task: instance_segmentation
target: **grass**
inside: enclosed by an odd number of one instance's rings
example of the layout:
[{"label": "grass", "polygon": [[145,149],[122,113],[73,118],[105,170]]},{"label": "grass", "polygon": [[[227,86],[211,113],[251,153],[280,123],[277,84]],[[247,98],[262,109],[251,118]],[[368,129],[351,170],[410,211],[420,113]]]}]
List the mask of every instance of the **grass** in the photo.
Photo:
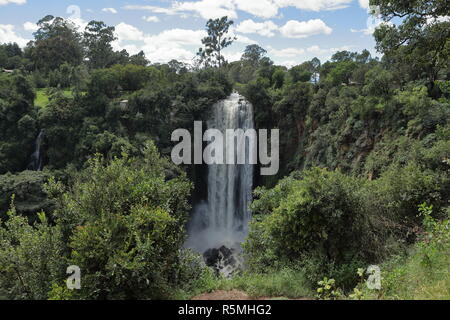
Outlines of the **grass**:
[{"label": "grass", "polygon": [[178,300],[185,300],[204,293],[209,293],[218,290],[230,291],[234,289],[239,290],[244,292],[252,298],[257,298],[266,297],[279,300],[314,297],[314,293],[307,284],[304,274],[300,271],[285,268],[279,271],[264,274],[252,273],[245,273],[236,276],[231,279],[227,279],[215,276],[212,272],[205,274],[199,282],[193,285],[194,290],[188,291],[179,291],[174,298]]},{"label": "grass", "polygon": [[282,270],[265,274],[245,273],[230,280],[221,283],[221,289],[226,290],[238,289],[243,291],[253,298],[268,297],[278,297],[278,299],[293,298],[302,298],[313,297],[314,293],[310,289],[303,271],[294,270],[287,268],[282,269]]},{"label": "grass", "polygon": [[385,264],[386,272],[384,275],[384,288],[382,294],[382,298],[386,299],[429,300],[450,300],[450,254],[449,245],[439,248],[429,245],[425,245],[421,244],[414,249],[412,253],[405,258],[397,258],[392,260]]},{"label": "grass", "polygon": [[[376,300],[450,300],[450,243],[444,243],[440,245],[425,243],[421,242],[412,247],[408,254],[391,258],[380,266],[382,273],[382,287],[380,291],[369,290],[364,282],[357,287],[363,292],[361,299]],[[211,272],[202,277],[200,281],[193,286],[196,289],[177,293],[176,299],[189,299],[200,294],[221,290],[229,291],[234,289],[243,291],[252,298],[290,299],[307,298],[314,298],[316,293],[306,279],[304,271],[284,268],[279,271],[270,272],[263,274],[246,272],[231,279],[218,278]],[[345,296],[340,299],[351,299],[351,296]]]},{"label": "grass", "polygon": [[[34,102],[35,106],[41,107],[42,108],[46,107],[49,103],[49,95],[47,94],[47,90],[46,88],[42,88],[40,89],[36,89],[36,97]],[[73,97],[73,93],[72,90],[68,89],[69,90],[64,90],[62,91],[64,95],[65,96],[69,98]]]},{"label": "grass", "polygon": [[402,256],[395,256],[381,265],[381,283],[382,287],[379,292],[375,292],[371,291],[364,286],[360,286],[363,292],[363,299],[405,300],[450,300],[450,242],[444,238],[444,241],[427,243],[420,242],[413,246],[407,254]]}]

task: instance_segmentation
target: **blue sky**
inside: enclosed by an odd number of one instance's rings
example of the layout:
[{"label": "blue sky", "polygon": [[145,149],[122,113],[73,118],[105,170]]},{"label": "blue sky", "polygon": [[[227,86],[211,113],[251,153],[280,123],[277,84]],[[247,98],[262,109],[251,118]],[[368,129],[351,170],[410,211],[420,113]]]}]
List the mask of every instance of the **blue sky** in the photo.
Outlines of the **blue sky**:
[{"label": "blue sky", "polygon": [[48,14],[71,19],[78,27],[83,28],[87,22],[96,19],[116,27],[118,39],[114,44],[115,49],[126,49],[133,54],[143,50],[152,62],[166,62],[172,59],[190,62],[201,45],[201,38],[205,36],[204,28],[207,19],[228,15],[235,22],[231,32],[239,39],[226,51],[227,58],[232,61],[239,59],[246,45],[256,43],[266,49],[269,55],[276,63],[291,66],[316,57],[326,61],[337,50],[346,50],[359,51],[367,49],[376,55],[372,34],[373,26],[377,24],[368,14],[368,0],[194,0],[161,0],[157,1],[143,0],[130,0],[124,1],[100,0],[0,0],[0,43],[15,41],[23,46],[31,39],[38,20]]}]

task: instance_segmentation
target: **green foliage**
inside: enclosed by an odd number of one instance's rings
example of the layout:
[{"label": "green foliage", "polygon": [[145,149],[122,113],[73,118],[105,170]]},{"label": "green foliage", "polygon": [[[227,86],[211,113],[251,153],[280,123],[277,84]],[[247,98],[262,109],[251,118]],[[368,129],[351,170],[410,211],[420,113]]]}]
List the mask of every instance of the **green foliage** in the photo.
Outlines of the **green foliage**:
[{"label": "green foliage", "polygon": [[445,18],[448,14],[448,4],[443,0],[433,1],[420,0],[416,1],[402,1],[372,0],[371,5],[379,6],[382,19],[387,22],[398,18],[402,19],[400,24],[390,24],[386,23],[377,28],[374,34],[378,50],[385,54],[386,59],[400,71],[405,80],[415,80],[424,78],[431,82],[437,80],[441,75],[440,71],[448,67],[448,40],[450,33],[449,23]]},{"label": "green foliage", "polygon": [[[153,299],[174,297],[175,293],[194,290],[195,286],[207,283],[211,273],[197,257],[181,249],[185,239],[184,228],[189,210],[188,198],[191,190],[191,184],[183,173],[159,155],[154,144],[148,144],[140,158],[130,158],[126,154],[107,163],[99,155],[89,161],[85,170],[77,174],[69,189],[52,179],[45,190],[57,200],[57,208],[52,215],[53,225],[43,213],[38,214],[38,222],[30,225],[25,217],[19,216],[14,208],[9,211],[7,220],[0,225],[0,287],[10,298],[23,299]],[[64,288],[65,268],[70,265],[80,266],[82,275],[82,290],[71,292]]]},{"label": "green foliage", "polygon": [[210,292],[219,288],[220,282],[214,270],[206,266],[202,256],[186,249],[181,249],[179,256],[179,263],[176,268],[175,279],[176,279],[177,287],[173,296],[174,299],[187,300],[195,296],[206,292]]},{"label": "green foliage", "polygon": [[15,212],[21,215],[28,217],[33,223],[37,218],[36,213],[42,211],[50,213],[54,206],[54,204],[48,197],[43,187],[44,185],[50,177],[50,173],[46,172],[40,172],[24,171],[17,174],[6,174],[0,176],[0,219],[5,219],[7,215],[3,215],[8,211],[11,199],[14,195]]},{"label": "green foliage", "polygon": [[258,67],[260,63],[262,58],[266,55],[267,51],[261,47],[255,44],[251,45],[249,45],[245,48],[244,53],[241,60],[244,61],[248,61],[254,68]]},{"label": "green foliage", "polygon": [[279,298],[305,298],[312,297],[313,294],[310,288],[303,271],[295,268],[284,267],[279,270],[273,271],[267,271],[263,273],[244,273],[235,277],[228,281],[221,281],[219,288],[224,290],[237,289],[244,291],[252,298],[266,297]]},{"label": "green foliage", "polygon": [[379,223],[386,228],[391,227],[402,235],[405,240],[413,236],[411,229],[420,222],[415,214],[416,209],[418,205],[424,202],[433,203],[439,208],[446,204],[448,197],[448,176],[442,176],[430,170],[425,170],[419,166],[411,163],[403,167],[393,166],[382,173],[381,177],[367,186],[367,190],[365,194],[365,202],[372,205],[373,209],[368,208],[374,218],[373,223]]},{"label": "green foliage", "polygon": [[344,246],[346,251],[355,253],[360,251],[360,246],[353,240],[361,236],[363,223],[360,213],[356,210],[359,206],[358,199],[354,197],[353,191],[358,188],[358,182],[338,172],[329,172],[319,169],[303,172],[301,180],[293,180],[293,185],[290,192],[285,194],[284,199],[263,222],[276,246],[276,250],[283,256],[291,258],[298,257],[301,253],[313,250],[322,250],[332,259],[338,261],[344,259],[342,255]]},{"label": "green foliage", "polygon": [[20,69],[26,67],[29,63],[28,59],[25,58],[22,50],[17,43],[5,43],[0,45],[0,70],[4,68],[8,70]]},{"label": "green foliage", "polygon": [[78,297],[85,299],[116,299],[165,298],[170,297],[170,288],[174,283],[175,269],[179,262],[179,250],[184,240],[183,230],[189,208],[187,201],[191,188],[190,183],[182,176],[167,181],[168,161],[159,157],[154,145],[149,145],[145,151],[143,161],[138,161],[127,157],[116,159],[106,166],[100,158],[95,158],[89,161],[88,167],[75,182],[71,192],[63,196],[61,209],[54,213],[63,227],[64,234],[69,236],[70,264],[79,266],[83,273],[83,285]]},{"label": "green foliage", "polygon": [[92,21],[85,27],[84,38],[84,44],[87,48],[87,57],[89,60],[89,65],[93,68],[105,68],[111,66],[114,61],[114,52],[112,48],[111,43],[117,39],[114,34],[116,28],[106,26],[103,22],[99,21]]},{"label": "green foliage", "polygon": [[200,48],[197,54],[199,58],[199,63],[200,65],[204,64],[206,68],[207,67],[220,67],[226,62],[222,54],[223,50],[231,45],[235,39],[229,36],[228,35],[228,29],[232,26],[234,22],[228,20],[228,17],[224,16],[224,17],[215,19],[211,19],[207,21],[206,27],[208,36],[202,39],[202,43],[204,46],[204,48]]},{"label": "green foliage", "polygon": [[[207,21],[208,34],[199,53],[200,63],[205,69],[193,70],[179,61],[150,65],[143,52],[130,56],[126,50],[113,52],[114,29],[99,21],[91,21],[81,35],[68,20],[48,16],[39,21],[35,39],[23,50],[16,44],[0,44],[0,68],[15,69],[12,73],[0,73],[0,217],[4,222],[0,227],[0,287],[0,295],[13,298],[62,299],[186,298],[202,291],[236,287],[253,295],[310,296],[318,281],[323,279],[321,297],[336,298],[336,287],[348,292],[360,281],[351,298],[358,299],[373,297],[379,293],[367,292],[355,270],[373,263],[378,264],[396,253],[382,268],[385,285],[379,298],[425,298],[448,297],[448,247],[448,219],[444,210],[450,195],[449,164],[450,156],[448,70],[449,37],[448,6],[445,1],[396,1],[372,0],[370,4],[379,5],[384,21],[401,18],[399,24],[383,24],[374,32],[378,50],[385,56],[373,59],[367,50],[360,52],[339,51],[323,64],[316,58],[289,69],[276,65],[266,55],[266,50],[256,45],[247,46],[241,60],[227,64],[222,51],[235,40],[226,34],[233,23],[226,18]],[[281,169],[278,176],[260,179],[252,209],[255,216],[248,239],[244,245],[249,271],[229,282],[219,279],[192,252],[180,250],[184,237],[184,226],[190,206],[190,185],[186,177],[160,157],[152,145],[144,154],[140,151],[147,140],[153,140],[164,155],[171,149],[170,133],[177,128],[192,129],[193,120],[207,120],[210,106],[231,93],[234,87],[255,106],[256,128],[281,128]],[[48,170],[66,168],[71,173],[68,186],[52,181],[46,188],[43,183],[56,171],[26,172],[37,134],[43,128],[46,133],[43,149]],[[68,263],[82,265],[84,287],[80,293],[65,289],[64,270]],[[13,194],[16,208],[3,215]],[[188,174],[198,181],[197,169],[188,167]],[[403,250],[412,246],[411,252],[404,257]],[[57,197],[57,202],[49,200],[47,193]],[[36,213],[44,210],[48,218]],[[88,161],[94,153],[101,154]]]},{"label": "green foliage", "polygon": [[339,173],[316,168],[292,176],[283,180],[273,189],[260,188],[256,190],[252,209],[256,217],[250,226],[250,233],[244,247],[248,265],[251,271],[260,272],[269,268],[280,269],[284,264],[297,263],[309,278],[310,283],[316,282],[318,277],[325,276],[335,279],[338,287],[348,290],[354,287],[357,280],[354,270],[383,259],[393,253],[398,252],[402,243],[414,241],[417,233],[417,226],[420,222],[414,212],[418,205],[424,202],[433,203],[439,208],[443,207],[448,196],[448,176],[424,169],[413,163],[401,167],[393,165],[383,173],[378,180],[368,181]]},{"label": "green foliage", "polygon": [[0,79],[0,130],[1,134],[0,139],[0,174],[26,169],[33,146],[33,142],[38,134],[36,118],[36,110],[33,106],[33,102],[35,97],[31,83],[23,75],[19,73],[5,79]]},{"label": "green foliage", "polygon": [[76,30],[74,25],[68,21],[60,17],[56,17],[49,15],[39,21],[37,24],[39,28],[34,35],[36,40],[31,43],[31,55],[37,69],[46,71],[55,70],[65,63],[75,66],[80,64],[83,56],[82,52],[81,37]]},{"label": "green foliage", "polygon": [[31,226],[26,218],[18,215],[14,207],[7,213],[9,219],[5,222],[0,220],[1,225],[0,230],[0,286],[10,299],[47,299],[47,294],[50,289],[50,285],[53,279],[60,279],[64,272],[64,246],[62,239],[60,230],[50,225],[44,213],[38,215],[40,221]]},{"label": "green foliage", "polygon": [[317,283],[319,287],[317,289],[317,298],[321,300],[334,300],[338,299],[341,295],[341,294],[337,288],[335,287],[335,283],[336,283],[334,279],[329,279],[325,277],[325,278]]},{"label": "green foliage", "polygon": [[377,293],[372,292],[366,288],[365,284],[360,284],[355,290],[361,299],[430,300],[450,299],[450,277],[448,273],[448,266],[450,262],[449,219],[448,211],[445,219],[441,220],[432,219],[431,215],[433,208],[423,203],[419,208],[419,212],[424,219],[423,226],[425,230],[419,242],[412,247],[406,255],[396,255],[381,265],[382,285],[381,291]]},{"label": "green foliage", "polygon": [[293,83],[300,82],[308,82],[311,80],[312,74],[304,65],[300,65],[292,68],[289,70],[289,74]]}]

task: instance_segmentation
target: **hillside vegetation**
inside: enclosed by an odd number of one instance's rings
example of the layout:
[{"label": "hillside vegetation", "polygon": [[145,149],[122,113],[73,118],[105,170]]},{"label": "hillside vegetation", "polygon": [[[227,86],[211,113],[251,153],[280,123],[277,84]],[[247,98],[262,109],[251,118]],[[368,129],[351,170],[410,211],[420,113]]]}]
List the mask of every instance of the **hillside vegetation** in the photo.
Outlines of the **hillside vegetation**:
[{"label": "hillside vegetation", "polygon": [[[0,297],[8,299],[181,299],[216,290],[240,289],[255,297],[315,298],[326,299],[450,299],[450,236],[449,232],[450,160],[450,23],[446,18],[449,8],[446,1],[401,1],[371,0],[371,4],[380,6],[382,18],[387,22],[402,17],[399,24],[383,24],[373,33],[382,58],[373,58],[369,52],[336,52],[329,61],[311,60],[290,68],[276,65],[257,44],[248,46],[239,61],[228,63],[221,54],[222,48],[214,48],[214,38],[207,38],[194,66],[175,61],[160,65],[149,62],[143,52],[136,55],[113,51],[114,28],[93,20],[81,34],[65,19],[48,16],[39,21],[35,39],[23,50],[16,44],[0,44],[0,68],[14,69],[13,74],[0,73]],[[199,255],[183,248],[190,211],[203,182],[200,166],[174,166],[170,160],[172,131],[181,127],[193,131],[194,120],[207,120],[212,104],[230,95],[236,89],[254,105],[256,128],[280,128],[280,172],[274,177],[256,177],[250,232],[243,246],[246,268],[231,280],[223,279],[206,266]],[[66,267],[79,265],[83,275],[81,291],[66,289]],[[381,289],[371,291],[366,285],[368,266],[377,265],[381,270]],[[40,132],[44,137],[41,147],[44,171],[32,171],[30,164]],[[225,18],[208,21],[207,30],[215,36],[225,34],[232,22]],[[231,38],[222,43],[225,48],[233,42]]]}]

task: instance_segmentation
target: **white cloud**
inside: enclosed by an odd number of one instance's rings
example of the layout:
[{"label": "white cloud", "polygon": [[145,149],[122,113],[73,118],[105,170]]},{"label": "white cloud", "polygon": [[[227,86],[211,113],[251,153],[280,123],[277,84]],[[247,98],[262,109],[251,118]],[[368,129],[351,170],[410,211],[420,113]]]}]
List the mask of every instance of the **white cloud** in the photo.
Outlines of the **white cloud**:
[{"label": "white cloud", "polygon": [[227,16],[232,19],[237,19],[235,8],[234,0],[199,0],[201,1],[189,2],[173,2],[170,7],[166,8],[148,5],[128,5],[124,6],[124,9],[129,10],[143,10],[159,14],[187,16],[186,13],[192,13],[200,16],[205,19],[212,19],[219,18],[223,16]]},{"label": "white cloud", "polygon": [[288,58],[292,58],[302,54],[305,53],[305,50],[300,48],[286,48],[278,50],[269,46],[268,48],[269,54],[270,54],[276,57]]},{"label": "white cloud", "polygon": [[29,31],[30,31],[34,32],[38,30],[40,28],[37,25],[37,24],[30,22],[25,22],[23,25],[24,30]]},{"label": "white cloud", "polygon": [[329,60],[333,54],[339,51],[348,50],[346,51],[352,50],[353,46],[344,46],[332,48],[323,48],[316,45],[305,48],[287,48],[277,49],[270,46],[268,48],[268,52],[270,57],[274,60],[276,64],[285,66],[290,67],[301,64],[301,63],[312,59],[316,57],[323,61]]},{"label": "white cloud", "polygon": [[149,11],[154,13],[170,15],[176,15],[181,13],[177,12],[178,11],[172,8],[164,8],[155,6],[145,5],[127,5],[123,7],[123,8],[127,10],[138,10]]},{"label": "white cloud", "polygon": [[365,35],[369,35],[369,36],[373,35],[373,34],[378,27],[384,24],[387,25],[392,25],[392,23],[388,21],[384,21],[373,16],[369,16],[367,20],[367,28],[361,29],[351,29],[349,30],[353,33],[362,33]]},{"label": "white cloud", "polygon": [[114,8],[104,8],[100,11],[114,14],[117,14],[118,13],[116,9]]},{"label": "white cloud", "polygon": [[316,12],[325,10],[325,11],[342,9],[347,7],[354,0],[274,0],[275,2],[280,8],[292,6],[302,10],[316,11]]},{"label": "white cloud", "polygon": [[150,43],[155,44],[162,44],[173,43],[179,45],[196,45],[200,46],[202,44],[201,41],[207,34],[206,31],[202,30],[175,29],[169,29],[171,30],[166,30],[155,36],[146,36],[144,41],[148,44]]},{"label": "white cloud", "polygon": [[343,45],[345,46],[336,47],[328,49],[330,53],[334,54],[335,53],[341,51],[350,51],[354,49],[356,47],[352,45]]},{"label": "white cloud", "polygon": [[26,0],[0,0],[0,6],[5,5],[12,4],[16,4],[21,5],[26,3],[28,1]]},{"label": "white cloud", "polygon": [[325,24],[322,20],[318,19],[306,21],[299,22],[301,21],[289,20],[284,26],[279,29],[282,35],[288,38],[305,38],[313,35],[324,34],[330,34],[333,30]]},{"label": "white cloud", "polygon": [[80,31],[84,31],[86,27],[88,24],[89,23],[81,18],[68,18],[67,20],[73,23],[78,30]]},{"label": "white cloud", "polygon": [[0,24],[0,43],[16,43],[21,47],[25,47],[29,40],[24,38],[19,35],[16,34],[14,29],[16,28],[12,25],[8,24],[6,25]]},{"label": "white cloud", "polygon": [[369,35],[367,36],[373,35],[373,34],[375,30],[375,28],[356,29],[353,29],[353,28],[349,30],[353,33],[363,33],[365,35]]},{"label": "white cloud", "polygon": [[251,44],[257,44],[258,42],[245,36],[241,35],[236,35],[236,42],[239,43],[250,45]]},{"label": "white cloud", "polygon": [[243,54],[242,52],[224,52],[223,55],[225,59],[229,62],[239,61],[241,58]]},{"label": "white cloud", "polygon": [[321,48],[317,45],[314,45],[309,47],[305,50],[308,52],[317,55],[323,55],[329,52],[329,49],[325,49]]},{"label": "white cloud", "polygon": [[236,28],[237,32],[248,34],[253,33],[268,37],[272,37],[275,35],[275,31],[279,31],[284,37],[291,38],[305,38],[313,35],[322,34],[330,34],[333,30],[325,24],[322,20],[318,19],[303,21],[290,20],[283,27],[278,27],[276,24],[269,20],[261,23],[254,22],[251,18],[240,23]]},{"label": "white cloud", "polygon": [[365,9],[369,9],[369,1],[371,0],[359,0],[359,4],[361,8]]},{"label": "white cloud", "polygon": [[118,40],[113,43],[114,50],[126,50],[131,54],[135,54],[142,50],[148,59],[154,63],[164,63],[174,59],[187,63],[191,63],[197,49],[202,45],[201,41],[207,34],[205,30],[171,29],[163,31],[161,33],[153,35],[146,34],[137,28],[131,25],[122,22],[116,26],[116,33]]},{"label": "white cloud", "polygon": [[254,40],[249,38],[246,36],[240,34],[236,34],[237,31],[236,28],[237,27],[231,26],[227,35],[229,37],[237,39],[234,42],[248,45],[251,44],[257,44],[257,41]]},{"label": "white cloud", "polygon": [[272,18],[277,16],[280,8],[291,7],[295,7],[301,10],[317,11],[328,10],[335,10],[345,8],[354,0],[200,0],[196,1],[173,1],[169,7],[162,7],[147,5],[126,5],[123,9],[130,10],[146,10],[155,13],[171,15],[180,15],[188,13],[196,14],[205,19],[212,19],[219,18],[223,16],[227,16],[232,19],[237,19],[237,10],[246,12],[254,16],[267,19]]},{"label": "white cloud", "polygon": [[158,17],[156,16],[145,16],[141,17],[144,18],[142,19],[148,22],[154,22],[156,23],[160,21]]},{"label": "white cloud", "polygon": [[272,0],[233,0],[238,10],[244,11],[258,17],[265,18],[270,18],[275,17],[278,13],[279,6]]},{"label": "white cloud", "polygon": [[272,37],[276,34],[273,32],[278,30],[278,26],[274,23],[271,21],[267,21],[260,23],[255,22],[249,19],[242,22],[236,27],[236,31],[242,33],[248,34],[255,33],[261,35],[261,36]]},{"label": "white cloud", "polygon": [[233,0],[202,0],[195,2],[175,2],[173,5],[173,10],[181,12],[193,12],[199,15],[205,19],[213,19],[220,18],[224,16],[227,16],[232,19],[237,19],[237,14],[235,10],[235,5]]},{"label": "white cloud", "polygon": [[144,40],[144,33],[135,27],[131,25],[121,22],[115,28],[115,32],[120,42],[121,41],[140,41]]}]

